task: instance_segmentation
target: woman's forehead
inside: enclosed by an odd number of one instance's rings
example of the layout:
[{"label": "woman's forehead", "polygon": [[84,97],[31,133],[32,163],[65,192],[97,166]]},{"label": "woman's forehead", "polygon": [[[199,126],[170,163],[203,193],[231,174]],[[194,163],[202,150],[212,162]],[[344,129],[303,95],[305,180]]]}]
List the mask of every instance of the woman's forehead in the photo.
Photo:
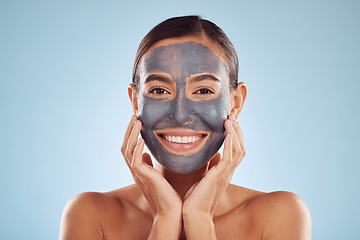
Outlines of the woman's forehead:
[{"label": "woman's forehead", "polygon": [[142,59],[143,58],[149,53],[153,50],[161,46],[166,46],[178,43],[184,43],[188,42],[199,43],[205,46],[211,50],[222,62],[223,60],[223,51],[217,44],[205,37],[191,36],[182,36],[184,37],[169,38],[161,40],[155,43],[147,49],[147,50],[143,55]]},{"label": "woman's forehead", "polygon": [[170,74],[175,73],[181,73],[190,75],[193,74],[205,72],[217,74],[222,74],[222,72],[225,68],[220,60],[214,55],[212,51],[205,46],[201,44],[192,42],[188,42],[184,43],[179,43],[163,46],[156,48],[147,54],[144,59],[143,62],[144,71],[148,73],[154,71],[159,71],[166,72]]},{"label": "woman's forehead", "polygon": [[208,47],[196,42],[181,42],[179,43],[175,43],[159,46],[151,51],[145,56],[140,64],[142,79],[148,74],[153,73],[163,72],[171,75],[172,79],[178,82],[179,81],[183,82],[186,78],[192,75],[202,73],[208,73],[216,75],[220,79],[227,80],[227,72],[225,67],[219,59]]}]

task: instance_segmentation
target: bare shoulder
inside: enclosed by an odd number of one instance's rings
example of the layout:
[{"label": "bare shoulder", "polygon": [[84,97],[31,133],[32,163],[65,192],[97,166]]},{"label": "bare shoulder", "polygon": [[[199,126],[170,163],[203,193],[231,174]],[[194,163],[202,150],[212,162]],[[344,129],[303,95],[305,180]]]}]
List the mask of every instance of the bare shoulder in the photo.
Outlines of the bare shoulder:
[{"label": "bare shoulder", "polygon": [[86,192],[77,195],[70,199],[66,205],[64,209],[61,221],[60,230],[60,235],[59,239],[104,239],[101,219],[106,205],[109,201],[108,196],[104,193],[90,192]]},{"label": "bare shoulder", "polygon": [[122,225],[122,221],[126,220],[127,215],[129,198],[134,197],[129,193],[134,192],[134,188],[128,187],[120,189],[105,193],[93,192],[87,192],[79,194],[70,199],[64,209],[61,221],[60,232],[60,239],[91,239],[104,239],[105,231],[111,229],[111,224],[116,224],[120,229]]},{"label": "bare shoulder", "polygon": [[280,220],[283,218],[290,217],[298,219],[306,218],[304,219],[310,218],[310,213],[304,201],[297,195],[293,193],[285,191],[275,191],[277,192],[264,193],[260,194],[249,201],[248,205],[256,210],[255,212],[261,215],[262,218],[271,218],[273,217]]},{"label": "bare shoulder", "polygon": [[[309,210],[304,201],[297,195],[291,192],[281,191],[267,193],[246,188],[234,185],[229,185],[228,192],[229,197],[226,206],[230,206],[230,211],[223,211],[231,213],[223,216],[228,216],[228,220],[231,218],[232,225],[228,227],[232,230],[232,234],[238,238],[250,239],[283,240],[293,239],[298,240],[307,240],[311,239],[311,218]],[[231,239],[230,236],[226,236],[225,239]],[[227,228],[227,232],[231,231]]]},{"label": "bare shoulder", "polygon": [[262,226],[263,231],[262,236],[263,239],[298,239],[300,240],[311,239],[311,217],[310,212],[304,201],[297,195],[293,193],[284,191],[279,191],[275,192],[258,194],[249,200],[247,204],[253,214],[253,215]]}]

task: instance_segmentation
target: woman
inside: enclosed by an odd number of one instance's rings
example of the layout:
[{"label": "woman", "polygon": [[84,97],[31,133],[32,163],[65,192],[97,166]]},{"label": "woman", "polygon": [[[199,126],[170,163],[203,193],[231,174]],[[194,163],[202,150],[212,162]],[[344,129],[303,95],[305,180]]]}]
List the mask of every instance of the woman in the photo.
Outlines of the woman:
[{"label": "woman", "polygon": [[[188,16],[169,19],[159,24],[147,34],[139,46],[133,72],[133,83],[129,86],[128,91],[134,112],[126,132],[121,150],[136,184],[107,193],[83,193],[73,198],[65,208],[60,229],[60,239],[243,239],[311,239],[311,223],[310,214],[304,202],[297,195],[287,192],[264,193],[229,184],[235,170],[245,155],[244,140],[239,124],[236,120],[240,113],[247,95],[247,87],[243,82],[237,83],[238,67],[237,55],[232,44],[223,31],[214,24],[195,16]],[[150,155],[142,152],[145,142],[156,160],[154,168]],[[224,142],[224,148],[222,156],[217,151]]]}]

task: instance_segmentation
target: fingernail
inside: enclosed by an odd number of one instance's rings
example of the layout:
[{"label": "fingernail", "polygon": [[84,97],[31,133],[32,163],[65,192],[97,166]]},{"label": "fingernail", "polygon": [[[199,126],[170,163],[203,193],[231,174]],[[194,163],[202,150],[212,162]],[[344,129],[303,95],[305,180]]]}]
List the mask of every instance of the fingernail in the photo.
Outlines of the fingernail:
[{"label": "fingernail", "polygon": [[131,120],[131,122],[136,120],[136,115],[132,115]]},{"label": "fingernail", "polygon": [[235,117],[232,113],[230,116],[231,121],[232,120],[235,121]]},{"label": "fingernail", "polygon": [[136,123],[136,127],[140,129],[141,131],[141,127],[140,124],[141,126],[141,121],[140,120],[136,120],[135,123]]},{"label": "fingernail", "polygon": [[230,130],[232,126],[232,122],[230,120],[228,121],[227,122],[227,123],[228,126],[227,126]]}]

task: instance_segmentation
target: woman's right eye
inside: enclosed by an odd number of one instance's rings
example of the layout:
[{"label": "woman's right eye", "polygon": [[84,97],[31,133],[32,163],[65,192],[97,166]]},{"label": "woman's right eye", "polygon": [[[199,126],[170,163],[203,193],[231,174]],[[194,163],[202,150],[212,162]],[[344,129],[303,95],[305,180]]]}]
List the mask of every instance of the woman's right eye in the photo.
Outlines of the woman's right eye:
[{"label": "woman's right eye", "polygon": [[171,93],[166,90],[162,88],[154,88],[150,90],[149,93],[152,94],[158,94],[160,95],[165,94],[169,94]]}]

